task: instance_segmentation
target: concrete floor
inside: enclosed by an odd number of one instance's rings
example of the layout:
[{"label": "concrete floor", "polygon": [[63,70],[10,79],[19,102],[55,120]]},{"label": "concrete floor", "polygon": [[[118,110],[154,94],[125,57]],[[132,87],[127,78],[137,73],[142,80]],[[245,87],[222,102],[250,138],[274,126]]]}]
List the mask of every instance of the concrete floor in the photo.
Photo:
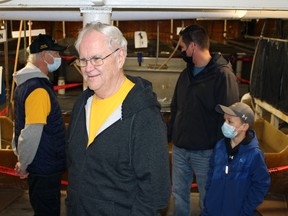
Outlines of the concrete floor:
[{"label": "concrete floor", "polygon": [[[266,198],[262,204],[257,208],[258,212],[253,215],[255,216],[288,216],[287,200],[284,195],[267,194]],[[21,195],[17,198],[9,205],[3,210],[0,212],[0,216],[33,216],[33,211],[30,204],[27,190],[21,191]],[[199,203],[199,194],[196,192],[191,192],[191,206],[192,212],[191,216],[200,216],[200,211],[198,203]],[[161,216],[173,216],[173,200],[172,195],[170,201],[167,211]],[[64,201],[66,196],[66,192],[62,190],[62,196],[61,203],[62,207],[61,212],[61,216],[65,216],[66,213]],[[15,192],[15,188],[13,191]]]},{"label": "concrete floor", "polygon": [[[253,216],[259,215],[266,216],[288,216],[288,202],[287,197],[282,194],[268,194],[264,202],[258,208],[258,213]],[[29,201],[28,194],[27,190],[18,189],[18,196],[14,196],[17,197],[9,203],[7,203],[6,208],[0,211],[0,216],[32,216],[33,212]],[[69,114],[76,99],[81,91],[80,87],[75,89],[67,90],[66,95],[58,95],[59,100],[63,113]],[[199,200],[199,194],[196,192],[191,192],[191,206],[192,212],[191,216],[199,216],[200,212],[199,205],[198,206]],[[169,206],[166,212],[163,216],[173,216],[173,201],[172,196],[170,200]],[[66,192],[62,190],[62,209],[61,216],[65,216],[65,209],[64,200],[66,196]],[[4,189],[0,188],[0,195],[2,190]]]},{"label": "concrete floor", "polygon": [[[29,201],[29,197],[28,192],[27,190],[23,190],[21,195],[5,209],[1,212],[0,211],[0,216],[31,216],[33,215],[33,211]],[[65,214],[65,209],[64,200],[66,196],[66,195],[65,191],[62,191],[61,196],[62,194],[61,201],[61,205],[62,207],[61,212],[61,216],[64,216]]]},{"label": "concrete floor", "polygon": [[[0,216],[31,216],[33,215],[33,211],[30,204],[27,190],[23,190],[21,195],[17,198],[9,205],[2,211],[0,211]],[[192,216],[199,216],[200,214],[200,209],[198,204],[199,198],[199,197],[198,193],[191,193],[191,208],[193,211],[191,215]],[[62,190],[61,195],[62,195],[61,200],[61,205],[62,207],[61,212],[61,216],[65,216],[65,214],[66,214],[64,201],[66,196],[66,192]],[[173,216],[173,199],[171,198],[168,209],[167,210],[162,216]]]}]

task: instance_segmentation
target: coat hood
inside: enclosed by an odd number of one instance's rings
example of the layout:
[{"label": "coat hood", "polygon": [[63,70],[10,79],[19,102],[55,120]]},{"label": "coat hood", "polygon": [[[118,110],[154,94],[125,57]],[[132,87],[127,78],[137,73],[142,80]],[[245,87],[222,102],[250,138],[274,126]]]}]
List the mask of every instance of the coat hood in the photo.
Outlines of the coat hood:
[{"label": "coat hood", "polygon": [[247,151],[251,151],[249,150],[257,148],[260,149],[258,140],[256,136],[256,132],[254,130],[250,129],[248,132],[251,134],[252,134],[253,137],[251,141],[248,145],[240,145],[239,148],[239,154],[241,154]]},{"label": "coat hood", "polygon": [[207,70],[211,70],[216,67],[216,68],[227,67],[233,71],[231,63],[226,60],[221,53],[216,53],[211,55],[212,57],[212,58],[208,64],[207,66]]},{"label": "coat hood", "polygon": [[216,53],[211,55],[211,57],[212,57],[210,61],[202,71],[194,77],[195,76],[192,76],[194,69],[194,64],[187,65],[187,69],[183,70],[185,71],[186,70],[190,71],[189,74],[191,82],[193,79],[197,84],[198,82],[202,82],[203,80],[210,79],[214,77],[214,75],[211,75],[219,72],[220,71],[233,71],[233,69],[231,63],[226,60],[221,53]]},{"label": "coat hood", "polygon": [[135,85],[131,90],[127,96],[123,103],[122,109],[123,111],[122,116],[123,114],[123,118],[130,116],[138,112],[143,109],[149,108],[150,107],[154,107],[160,110],[161,109],[161,105],[160,104],[157,100],[157,96],[153,91],[152,83],[142,78],[138,77],[128,76],[127,74],[127,78],[134,83],[135,83]]},{"label": "coat hood", "polygon": [[16,85],[20,85],[29,79],[34,78],[44,78],[49,79],[39,68],[32,64],[33,63],[28,62],[25,67],[18,71],[14,73],[13,74],[13,75]]},{"label": "coat hood", "polygon": [[[161,110],[161,106],[159,102],[157,100],[157,96],[153,91],[151,82],[140,77],[137,77],[126,75],[127,78],[134,83],[135,83],[135,85],[128,94],[124,101],[123,100],[122,109],[122,118],[126,118],[142,110],[150,107],[154,107],[160,111]],[[82,106],[84,107],[88,98],[92,96],[95,93],[90,88],[86,89],[83,95],[84,98]]]}]

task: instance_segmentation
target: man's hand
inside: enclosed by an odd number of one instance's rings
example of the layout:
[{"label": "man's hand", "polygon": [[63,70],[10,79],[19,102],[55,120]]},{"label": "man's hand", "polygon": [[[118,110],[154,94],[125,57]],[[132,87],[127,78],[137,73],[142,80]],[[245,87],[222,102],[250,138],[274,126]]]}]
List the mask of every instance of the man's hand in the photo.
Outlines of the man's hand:
[{"label": "man's hand", "polygon": [[18,161],[15,166],[15,170],[17,174],[18,176],[19,174],[20,179],[24,179],[28,177],[29,173],[20,169],[20,164]]}]

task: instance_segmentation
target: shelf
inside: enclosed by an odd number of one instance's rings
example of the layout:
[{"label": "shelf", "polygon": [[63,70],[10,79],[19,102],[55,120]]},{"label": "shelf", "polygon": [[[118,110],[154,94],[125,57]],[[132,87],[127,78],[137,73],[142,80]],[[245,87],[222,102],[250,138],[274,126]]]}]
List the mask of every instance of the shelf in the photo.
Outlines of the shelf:
[{"label": "shelf", "polygon": [[[255,106],[255,120],[259,118],[263,118],[269,121],[270,121],[271,124],[277,128],[279,127],[279,124],[280,120],[281,120],[288,123],[288,115],[287,115],[266,102],[259,100],[261,99],[254,98]],[[269,118],[270,116],[270,120]]]}]

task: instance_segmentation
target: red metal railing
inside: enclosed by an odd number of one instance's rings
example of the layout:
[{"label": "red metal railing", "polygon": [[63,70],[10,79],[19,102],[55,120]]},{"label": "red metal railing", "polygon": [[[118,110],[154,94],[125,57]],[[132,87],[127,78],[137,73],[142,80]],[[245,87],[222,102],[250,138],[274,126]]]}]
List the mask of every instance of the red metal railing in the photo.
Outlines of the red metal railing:
[{"label": "red metal railing", "polygon": [[[1,173],[13,176],[19,176],[17,175],[15,170],[11,168],[3,166],[0,166],[0,173]],[[288,170],[288,164],[287,166],[283,166],[272,168],[269,169],[269,173],[272,174],[276,172],[282,172]],[[62,180],[61,183],[63,185],[68,185],[68,181]],[[195,183],[193,183],[191,187],[193,188],[197,188],[197,184]]]}]

